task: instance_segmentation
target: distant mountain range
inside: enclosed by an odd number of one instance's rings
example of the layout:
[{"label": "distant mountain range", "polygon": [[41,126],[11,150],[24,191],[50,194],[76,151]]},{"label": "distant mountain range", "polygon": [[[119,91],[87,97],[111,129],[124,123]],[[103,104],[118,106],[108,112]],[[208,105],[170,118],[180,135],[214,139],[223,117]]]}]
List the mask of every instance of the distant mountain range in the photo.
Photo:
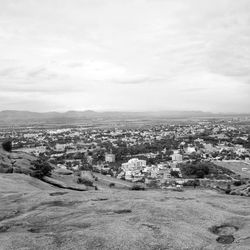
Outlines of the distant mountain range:
[{"label": "distant mountain range", "polygon": [[42,123],[60,123],[80,122],[92,120],[115,120],[146,119],[167,119],[174,118],[172,119],[183,118],[188,118],[211,117],[239,116],[248,115],[250,114],[221,113],[216,113],[197,111],[167,111],[145,112],[128,112],[116,111],[98,112],[90,110],[80,111],[54,112],[42,112],[44,113],[36,112],[24,111],[8,110],[0,111],[0,124],[24,123],[35,122]]}]

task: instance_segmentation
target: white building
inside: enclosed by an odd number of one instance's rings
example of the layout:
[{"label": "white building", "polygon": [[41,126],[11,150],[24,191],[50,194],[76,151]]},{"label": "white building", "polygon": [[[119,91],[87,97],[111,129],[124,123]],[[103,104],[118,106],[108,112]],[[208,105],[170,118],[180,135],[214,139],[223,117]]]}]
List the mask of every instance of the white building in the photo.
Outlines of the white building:
[{"label": "white building", "polygon": [[109,163],[115,162],[115,155],[110,153],[106,153],[105,156],[105,161],[107,162],[111,162]]},{"label": "white building", "polygon": [[172,161],[178,162],[182,162],[183,160],[183,159],[182,155],[178,153],[175,153],[171,155]]},{"label": "white building", "polygon": [[123,171],[127,172],[125,171],[141,170],[146,167],[146,161],[144,160],[140,160],[137,158],[134,158],[130,159],[127,163],[123,163],[122,166]]},{"label": "white building", "polygon": [[25,148],[17,149],[16,151],[24,152],[27,153],[31,153],[35,155],[35,156],[39,156],[40,153],[45,153],[46,151],[46,146],[37,146],[39,147]]},{"label": "white building", "polygon": [[55,150],[58,151],[63,151],[67,148],[65,147],[69,147],[73,146],[73,143],[59,144],[58,142],[55,146]]},{"label": "white building", "polygon": [[196,152],[196,151],[195,147],[189,146],[185,149],[185,151],[187,154],[191,154],[195,152]]},{"label": "white building", "polygon": [[30,133],[22,135],[25,137],[23,138],[38,138],[38,134],[33,133]]}]

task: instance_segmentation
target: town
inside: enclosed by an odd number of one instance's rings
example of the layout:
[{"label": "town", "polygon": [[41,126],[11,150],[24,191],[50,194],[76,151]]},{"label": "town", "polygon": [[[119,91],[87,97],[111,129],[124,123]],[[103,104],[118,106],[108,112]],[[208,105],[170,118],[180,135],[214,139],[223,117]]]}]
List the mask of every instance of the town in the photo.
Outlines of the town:
[{"label": "town", "polygon": [[[0,139],[10,138],[12,140],[13,150],[29,153],[38,157],[42,157],[59,169],[65,169],[73,172],[87,170],[120,179],[136,183],[143,183],[150,187],[164,187],[172,183],[183,184],[183,180],[191,177],[196,178],[223,179],[227,180],[234,179],[236,175],[220,175],[222,168],[227,167],[240,177],[250,178],[250,154],[249,117],[221,119],[203,119],[196,121],[175,121],[164,124],[150,125],[143,125],[136,128],[91,128],[83,126],[41,128],[34,126],[15,128],[1,128]],[[216,166],[220,171],[205,171],[198,166],[199,164]],[[190,165],[198,167],[198,171],[190,173],[187,170]]]}]

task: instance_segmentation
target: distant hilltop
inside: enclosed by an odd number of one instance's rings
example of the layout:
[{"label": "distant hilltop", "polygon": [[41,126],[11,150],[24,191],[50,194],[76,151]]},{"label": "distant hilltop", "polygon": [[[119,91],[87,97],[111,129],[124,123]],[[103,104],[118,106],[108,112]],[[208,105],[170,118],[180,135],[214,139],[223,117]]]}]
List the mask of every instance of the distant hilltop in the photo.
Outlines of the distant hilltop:
[{"label": "distant hilltop", "polygon": [[80,111],[54,112],[37,112],[25,111],[9,110],[0,111],[0,124],[12,124],[26,122],[36,122],[63,123],[67,123],[76,121],[80,122],[83,121],[96,119],[109,120],[119,119],[123,120],[130,119],[159,119],[164,118],[168,119],[173,118],[173,119],[180,118],[188,118],[217,117],[240,116],[249,116],[249,114],[223,113],[217,113],[198,111],[154,111],[146,112],[112,111],[99,112],[90,110]]}]

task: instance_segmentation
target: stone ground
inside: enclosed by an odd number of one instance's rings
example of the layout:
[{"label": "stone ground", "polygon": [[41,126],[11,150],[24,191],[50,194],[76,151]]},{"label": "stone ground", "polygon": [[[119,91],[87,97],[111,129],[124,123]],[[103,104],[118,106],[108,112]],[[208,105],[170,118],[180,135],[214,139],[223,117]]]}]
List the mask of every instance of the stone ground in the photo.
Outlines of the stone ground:
[{"label": "stone ground", "polygon": [[211,190],[197,189],[186,189],[182,192],[149,190],[145,191],[133,191],[104,187],[97,191],[93,190],[83,192],[57,188],[22,174],[0,174],[0,250],[52,250],[63,249],[68,250],[91,249],[119,249],[123,250],[150,249],[154,250],[169,249],[208,249],[250,249],[250,198],[246,197],[224,195]]}]

